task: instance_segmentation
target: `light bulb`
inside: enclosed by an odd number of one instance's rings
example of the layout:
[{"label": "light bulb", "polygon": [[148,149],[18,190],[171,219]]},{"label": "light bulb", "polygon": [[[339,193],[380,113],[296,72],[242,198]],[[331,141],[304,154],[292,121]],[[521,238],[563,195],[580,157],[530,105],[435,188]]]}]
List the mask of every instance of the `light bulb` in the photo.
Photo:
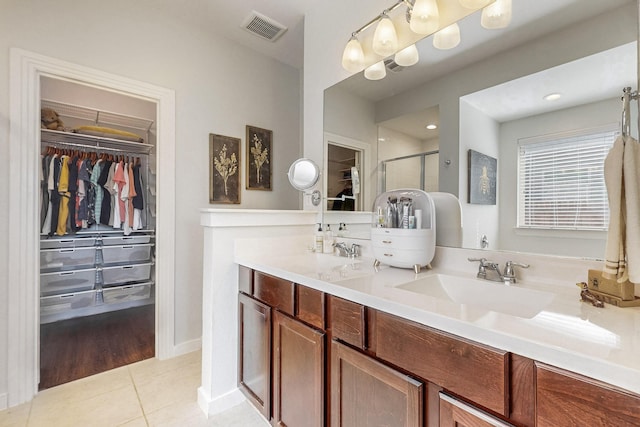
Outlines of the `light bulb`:
[{"label": "light bulb", "polygon": [[459,0],[459,2],[463,7],[471,9],[478,9],[483,7],[487,4],[488,4],[490,0]]},{"label": "light bulb", "polygon": [[410,66],[416,64],[419,60],[419,56],[418,51],[414,43],[413,44],[399,51],[395,55],[394,60],[398,65],[403,66]]},{"label": "light bulb", "polygon": [[512,16],[512,0],[496,0],[494,3],[484,8],[482,12],[481,21],[482,28],[490,29],[499,29],[507,27],[510,24]]},{"label": "light bulb", "polygon": [[379,55],[386,57],[396,52],[398,48],[398,42],[397,35],[394,24],[386,14],[383,14],[375,30],[372,45],[373,51]]},{"label": "light bulb", "polygon": [[438,30],[440,25],[439,18],[439,9],[436,0],[416,0],[411,11],[410,28],[414,33],[421,34],[431,34]]},{"label": "light bulb", "polygon": [[386,70],[385,65],[383,61],[379,61],[365,69],[364,76],[369,80],[380,80],[386,76]]},{"label": "light bulb", "polygon": [[349,41],[345,47],[343,54],[342,61],[342,66],[348,71],[353,72],[357,72],[361,71],[364,67],[364,55],[362,47],[360,43],[354,35]]},{"label": "light bulb", "polygon": [[460,30],[458,25],[455,23],[450,25],[435,33],[433,40],[433,45],[438,49],[444,50],[453,48],[457,46],[460,42]]}]

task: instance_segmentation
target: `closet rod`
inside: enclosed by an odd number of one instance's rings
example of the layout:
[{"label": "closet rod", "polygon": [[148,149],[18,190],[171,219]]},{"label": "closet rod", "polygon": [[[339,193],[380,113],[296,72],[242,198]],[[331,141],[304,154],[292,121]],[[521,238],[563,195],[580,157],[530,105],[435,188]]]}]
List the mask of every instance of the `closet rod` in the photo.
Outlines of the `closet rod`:
[{"label": "closet rod", "polygon": [[91,145],[67,142],[49,142],[43,141],[42,144],[43,146],[60,148],[63,147],[68,147],[79,148],[83,151],[108,151],[120,153],[125,154],[132,156],[148,155],[148,153],[144,153],[136,152],[129,150],[114,148],[104,147]]}]

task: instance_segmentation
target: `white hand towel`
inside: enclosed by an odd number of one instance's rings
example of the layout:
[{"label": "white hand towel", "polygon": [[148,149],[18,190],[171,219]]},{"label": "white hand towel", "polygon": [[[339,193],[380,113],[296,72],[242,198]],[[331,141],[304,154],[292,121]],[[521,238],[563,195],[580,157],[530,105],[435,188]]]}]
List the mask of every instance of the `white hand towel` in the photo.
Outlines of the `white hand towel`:
[{"label": "white hand towel", "polygon": [[630,137],[621,137],[616,140],[605,161],[604,166],[605,183],[607,188],[610,213],[610,220],[607,238],[603,276],[610,279],[616,279],[620,282],[630,281],[634,283],[640,283],[640,172],[638,168],[640,164],[640,149],[638,141]]},{"label": "white hand towel", "polygon": [[640,168],[640,143],[636,140],[632,138],[627,138],[625,147],[623,173],[624,181],[625,205],[625,209],[624,213],[626,233],[625,246],[627,269],[627,279],[633,283],[640,283]]}]

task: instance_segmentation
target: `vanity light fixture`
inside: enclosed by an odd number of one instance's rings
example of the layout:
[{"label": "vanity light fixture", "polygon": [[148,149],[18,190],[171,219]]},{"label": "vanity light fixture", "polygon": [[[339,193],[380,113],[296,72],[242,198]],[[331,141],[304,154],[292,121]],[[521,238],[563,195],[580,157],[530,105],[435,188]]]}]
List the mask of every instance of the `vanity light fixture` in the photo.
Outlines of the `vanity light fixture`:
[{"label": "vanity light fixture", "polygon": [[385,65],[383,61],[379,61],[365,69],[364,76],[369,80],[380,80],[386,76],[386,70]]},{"label": "vanity light fixture", "polygon": [[374,52],[384,57],[394,54],[398,49],[398,39],[395,27],[385,10],[381,15],[381,16],[375,31],[372,46]]},{"label": "vanity light fixture", "polygon": [[559,93],[550,93],[552,94],[545,95],[543,98],[544,100],[549,101],[553,101],[557,100],[563,96]]},{"label": "vanity light fixture", "polygon": [[[342,58],[342,67],[353,73],[364,70],[366,79],[378,80],[386,76],[384,61],[394,54],[393,62],[403,67],[414,65],[419,61],[419,54],[415,43],[428,35],[434,34],[434,46],[439,49],[452,49],[460,43],[460,29],[457,22],[470,14],[483,9],[482,24],[485,28],[504,28],[511,21],[511,0],[397,0],[394,4],[354,32],[345,47]],[[375,25],[374,35],[358,39],[359,34]],[[406,13],[389,15],[401,6],[406,6]],[[441,23],[441,15],[445,21]]]},{"label": "vanity light fixture", "polygon": [[459,45],[461,39],[460,36],[460,29],[457,23],[454,23],[442,29],[435,33],[433,40],[433,46],[438,49],[443,50],[451,49]]},{"label": "vanity light fixture", "polygon": [[440,18],[439,9],[436,0],[416,0],[411,10],[409,24],[410,28],[414,33],[421,34],[432,34],[440,28]]},{"label": "vanity light fixture", "polygon": [[419,54],[416,46],[417,45],[413,44],[399,51],[395,55],[394,60],[398,65],[403,66],[410,66],[416,64],[419,60]]},{"label": "vanity light fixture", "polygon": [[360,43],[357,38],[356,34],[354,33],[344,49],[342,60],[342,66],[348,71],[353,72],[357,72],[361,71],[364,67],[364,55],[362,47]]},{"label": "vanity light fixture", "polygon": [[481,21],[482,28],[490,29],[499,29],[507,27],[510,24],[512,16],[512,0],[496,0],[494,3],[484,8],[482,12]]}]

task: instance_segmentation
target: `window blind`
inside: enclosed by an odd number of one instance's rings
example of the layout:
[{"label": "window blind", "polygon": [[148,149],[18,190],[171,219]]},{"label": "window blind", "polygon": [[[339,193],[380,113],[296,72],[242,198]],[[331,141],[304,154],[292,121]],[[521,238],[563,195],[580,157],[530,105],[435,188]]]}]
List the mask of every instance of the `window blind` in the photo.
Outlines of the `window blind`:
[{"label": "window blind", "polygon": [[518,227],[546,229],[591,230],[606,230],[609,222],[609,213],[607,195],[604,179],[604,161],[619,131],[610,127],[606,130],[577,132],[569,136],[556,136],[536,138],[534,142],[528,140],[519,144],[518,180]]}]

